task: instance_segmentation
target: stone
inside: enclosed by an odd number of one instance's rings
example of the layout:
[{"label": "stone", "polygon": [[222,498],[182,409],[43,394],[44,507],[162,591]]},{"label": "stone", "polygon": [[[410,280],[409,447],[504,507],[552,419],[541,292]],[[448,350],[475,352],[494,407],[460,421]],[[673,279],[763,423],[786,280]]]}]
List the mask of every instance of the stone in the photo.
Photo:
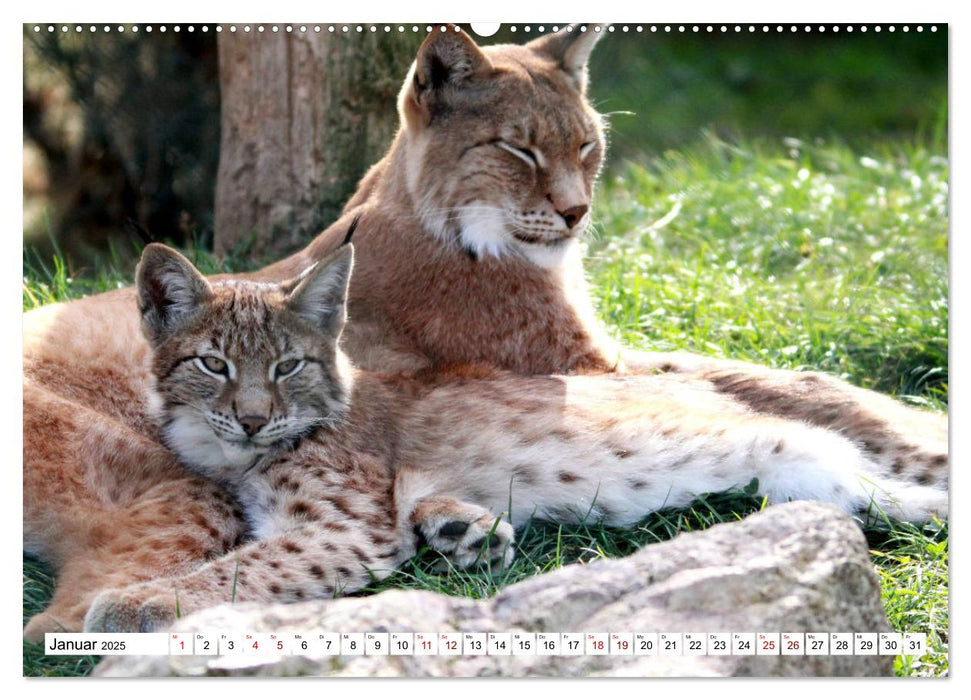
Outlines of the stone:
[{"label": "stone", "polygon": [[[800,501],[774,506],[738,522],[718,525],[702,532],[682,534],[667,542],[648,546],[627,558],[570,566],[511,585],[491,599],[478,601],[419,591],[387,591],[374,596],[284,605],[228,604],[180,619],[172,630],[210,632],[638,632],[891,632],[882,606],[879,586],[862,532],[853,520],[830,505]],[[202,657],[110,657],[97,666],[96,676],[242,676],[501,677],[814,676],[891,676],[893,656],[779,656],[482,656]]]}]

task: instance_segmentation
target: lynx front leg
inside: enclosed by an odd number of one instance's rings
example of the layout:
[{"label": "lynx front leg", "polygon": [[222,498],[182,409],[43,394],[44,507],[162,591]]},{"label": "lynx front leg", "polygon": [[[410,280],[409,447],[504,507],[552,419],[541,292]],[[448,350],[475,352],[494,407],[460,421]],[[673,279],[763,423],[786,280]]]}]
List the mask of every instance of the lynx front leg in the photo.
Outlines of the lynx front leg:
[{"label": "lynx front leg", "polygon": [[112,510],[91,508],[90,512],[79,515],[69,556],[62,556],[57,572],[57,586],[48,608],[30,619],[24,630],[25,641],[41,642],[46,632],[77,632],[82,630],[85,614],[100,591],[110,588],[122,588],[152,579],[167,578],[190,572],[209,558],[229,551],[244,534],[244,527],[235,506],[217,486],[189,477],[159,485],[124,509]]},{"label": "lynx front leg", "polygon": [[207,564],[185,577],[166,579],[103,592],[93,603],[85,619],[84,630],[90,632],[148,632],[167,628],[176,617],[227,602],[294,602],[332,597],[357,590],[373,580],[386,577],[402,559],[397,546],[375,545],[375,532],[351,524],[328,522],[302,526],[272,539],[250,543],[230,554]]},{"label": "lynx front leg", "polygon": [[57,586],[48,609],[30,619],[23,633],[27,641],[41,641],[46,632],[81,630],[84,616],[98,592],[108,588],[121,588],[154,578],[172,577],[193,570],[205,560],[229,551],[245,533],[241,511],[224,491],[211,482],[187,474],[162,445],[106,413],[99,412],[51,391],[35,381],[24,381],[23,485],[24,549],[50,564],[57,574]]}]

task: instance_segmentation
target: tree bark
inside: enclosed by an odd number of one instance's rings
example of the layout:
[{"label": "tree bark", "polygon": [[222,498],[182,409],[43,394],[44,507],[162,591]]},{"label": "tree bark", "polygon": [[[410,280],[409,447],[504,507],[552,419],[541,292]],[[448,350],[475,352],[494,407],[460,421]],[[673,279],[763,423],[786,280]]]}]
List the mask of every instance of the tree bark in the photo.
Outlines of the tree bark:
[{"label": "tree bark", "polygon": [[286,256],[306,243],[336,217],[366,169],[383,155],[393,136],[397,123],[395,96],[423,36],[376,33],[357,33],[352,26],[349,33],[321,31],[266,33],[223,32],[218,39],[222,111],[220,155],[215,204],[214,251],[262,262]]}]

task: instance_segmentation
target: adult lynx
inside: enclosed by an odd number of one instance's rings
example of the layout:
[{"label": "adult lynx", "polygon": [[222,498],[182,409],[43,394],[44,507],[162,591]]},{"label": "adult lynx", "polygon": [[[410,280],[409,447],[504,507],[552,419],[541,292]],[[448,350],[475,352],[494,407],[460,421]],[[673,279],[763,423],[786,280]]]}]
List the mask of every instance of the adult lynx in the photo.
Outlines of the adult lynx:
[{"label": "adult lynx", "polygon": [[[910,472],[939,467],[947,438],[945,418],[908,409],[891,400],[820,374],[790,372],[682,353],[636,352],[616,347],[596,319],[586,286],[579,245],[605,149],[602,120],[585,98],[587,60],[602,32],[565,29],[522,45],[477,46],[464,32],[433,31],[420,49],[398,97],[401,127],[387,155],[367,173],[341,218],[302,251],[263,270],[238,277],[272,282],[291,278],[338,247],[353,217],[361,222],[355,237],[357,264],[348,302],[350,319],[342,344],[356,365],[366,369],[397,371],[475,362],[524,374],[579,372],[674,372],[712,383],[713,389],[756,411],[802,420],[839,431],[869,447],[882,462]],[[127,288],[46,312],[41,336],[30,338],[24,362],[58,363],[69,383],[91,348],[75,342],[67,349],[62,342],[79,326],[96,327],[125,318],[127,342],[145,347],[143,339],[132,335],[133,291]]]},{"label": "adult lynx", "polygon": [[[234,278],[273,282],[291,279],[338,248],[353,217],[362,217],[355,237],[356,261],[348,298],[350,316],[341,345],[358,367],[385,372],[413,371],[433,385],[436,373],[465,362],[524,375],[563,373],[624,375],[666,373],[673,386],[692,386],[719,412],[798,420],[840,434],[864,449],[866,460],[895,479],[938,485],[947,465],[946,419],[815,373],[797,373],[674,353],[635,353],[617,349],[598,325],[585,286],[578,241],[588,220],[591,194],[605,152],[600,118],[584,97],[587,58],[600,34],[562,31],[521,46],[479,47],[463,33],[434,31],[423,45],[398,97],[402,126],[386,157],[371,169],[346,207],[345,215],[303,251],[257,273]],[[135,290],[125,289],[27,313],[24,320],[24,547],[56,565],[60,583],[48,614],[31,622],[28,637],[62,626],[75,630],[97,589],[189,571],[202,558],[231,549],[245,530],[235,505],[210,482],[184,474],[164,447],[147,400],[152,383],[151,348],[142,336]],[[479,450],[473,441],[451,455],[450,465],[474,462]],[[550,379],[504,376],[524,393]],[[720,487],[714,482],[697,486],[699,492]]]},{"label": "adult lynx", "polygon": [[92,631],[154,631],[173,621],[177,605],[186,613],[227,601],[294,601],[349,592],[386,575],[415,552],[415,530],[458,566],[471,566],[482,553],[499,563],[510,560],[514,528],[533,516],[571,522],[586,518],[617,526],[631,525],[657,507],[687,505],[698,492],[742,486],[755,478],[773,501],[807,498],[830,501],[853,513],[877,512],[918,522],[945,513],[947,489],[910,484],[893,477],[843,436],[801,423],[754,415],[727,401],[713,402],[708,387],[673,377],[551,376],[530,378],[475,368],[433,375],[391,375],[354,370],[338,347],[351,262],[351,248],[342,248],[297,278],[277,285],[232,280],[210,284],[180,254],[155,244],[146,249],[137,275],[144,327],[156,351],[154,362],[165,442],[189,468],[226,485],[240,503],[256,540],[187,574],[101,593],[86,616],[85,628]]}]

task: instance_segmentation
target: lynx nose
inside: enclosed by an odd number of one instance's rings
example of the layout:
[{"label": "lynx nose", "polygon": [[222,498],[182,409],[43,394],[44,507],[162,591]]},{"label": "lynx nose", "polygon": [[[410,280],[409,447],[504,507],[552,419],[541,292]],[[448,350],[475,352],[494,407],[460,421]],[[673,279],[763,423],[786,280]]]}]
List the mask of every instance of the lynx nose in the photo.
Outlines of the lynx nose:
[{"label": "lynx nose", "polygon": [[563,211],[558,211],[558,213],[564,220],[569,229],[573,229],[579,222],[587,212],[589,208],[587,204],[581,204],[569,208]]},{"label": "lynx nose", "polygon": [[246,416],[238,419],[239,422],[247,436],[251,437],[269,422],[267,419],[261,416]]}]

